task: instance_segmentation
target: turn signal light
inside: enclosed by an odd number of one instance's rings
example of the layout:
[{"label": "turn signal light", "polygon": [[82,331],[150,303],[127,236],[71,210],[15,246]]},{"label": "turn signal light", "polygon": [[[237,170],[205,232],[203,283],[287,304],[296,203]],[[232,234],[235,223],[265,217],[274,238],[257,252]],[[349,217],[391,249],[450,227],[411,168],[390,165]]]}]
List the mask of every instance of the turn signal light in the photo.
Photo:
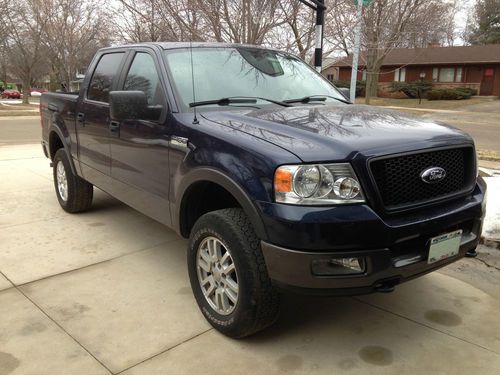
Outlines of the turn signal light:
[{"label": "turn signal light", "polygon": [[280,193],[288,193],[292,191],[292,183],[293,175],[292,171],[285,167],[281,167],[276,170],[274,184],[275,192]]}]

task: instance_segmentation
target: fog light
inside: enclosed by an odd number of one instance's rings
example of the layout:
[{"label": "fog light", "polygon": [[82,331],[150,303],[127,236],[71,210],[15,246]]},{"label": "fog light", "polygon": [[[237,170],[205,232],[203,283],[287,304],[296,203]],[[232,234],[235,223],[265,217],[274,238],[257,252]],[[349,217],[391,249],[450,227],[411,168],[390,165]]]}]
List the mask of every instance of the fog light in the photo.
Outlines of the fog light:
[{"label": "fog light", "polygon": [[365,258],[332,258],[330,259],[318,259],[312,261],[312,272],[314,275],[321,276],[344,275],[351,274],[360,274],[365,272]]}]

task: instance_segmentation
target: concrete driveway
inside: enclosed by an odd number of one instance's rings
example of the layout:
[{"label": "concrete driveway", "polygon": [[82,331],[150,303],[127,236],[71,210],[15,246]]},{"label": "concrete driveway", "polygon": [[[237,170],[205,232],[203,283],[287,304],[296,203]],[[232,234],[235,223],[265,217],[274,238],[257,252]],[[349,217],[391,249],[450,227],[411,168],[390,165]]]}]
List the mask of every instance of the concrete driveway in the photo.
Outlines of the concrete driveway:
[{"label": "concrete driveway", "polygon": [[[404,373],[475,374],[500,374],[500,301],[495,293],[451,276],[454,272],[437,272],[400,286],[395,293],[354,298],[314,298],[286,295],[278,322],[274,327],[253,337],[238,341],[229,339],[212,330],[199,311],[190,290],[185,264],[186,241],[156,222],[138,213],[96,189],[93,209],[87,213],[70,216],[60,209],[54,194],[49,161],[42,156],[40,145],[0,146],[0,374],[214,374],[310,374],[400,374]],[[474,265],[477,260],[467,259],[460,264]]]}]

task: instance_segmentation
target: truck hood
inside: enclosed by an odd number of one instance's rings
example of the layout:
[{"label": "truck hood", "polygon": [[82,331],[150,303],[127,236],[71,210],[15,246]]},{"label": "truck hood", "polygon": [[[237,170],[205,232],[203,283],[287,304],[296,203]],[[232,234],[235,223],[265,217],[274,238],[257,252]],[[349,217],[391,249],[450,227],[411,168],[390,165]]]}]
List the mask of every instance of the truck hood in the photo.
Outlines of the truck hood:
[{"label": "truck hood", "polygon": [[413,115],[377,107],[361,105],[340,105],[318,106],[314,105],[257,110],[204,112],[201,116],[208,120],[247,133],[276,145],[291,152],[305,162],[336,161],[352,159],[357,153],[362,153],[367,157],[455,144],[472,143],[472,139],[465,133],[455,128]]}]

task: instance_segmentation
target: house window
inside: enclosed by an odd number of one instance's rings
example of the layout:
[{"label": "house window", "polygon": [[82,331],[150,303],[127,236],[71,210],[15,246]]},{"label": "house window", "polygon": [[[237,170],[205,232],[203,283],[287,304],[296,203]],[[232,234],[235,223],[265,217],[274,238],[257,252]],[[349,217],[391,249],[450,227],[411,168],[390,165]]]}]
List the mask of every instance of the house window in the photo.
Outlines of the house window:
[{"label": "house window", "polygon": [[399,82],[405,82],[406,80],[406,68],[399,68],[395,70],[394,75],[394,81]]},{"label": "house window", "polygon": [[458,82],[462,82],[462,67],[448,67],[444,68],[433,68],[433,81],[436,82],[449,83]]},{"label": "house window", "polygon": [[440,69],[439,78],[439,82],[446,82],[446,83],[450,82],[454,82],[455,74],[455,69],[453,68],[442,68]]},{"label": "house window", "polygon": [[332,74],[327,74],[327,79],[331,82],[335,81],[334,80],[334,75]]}]

